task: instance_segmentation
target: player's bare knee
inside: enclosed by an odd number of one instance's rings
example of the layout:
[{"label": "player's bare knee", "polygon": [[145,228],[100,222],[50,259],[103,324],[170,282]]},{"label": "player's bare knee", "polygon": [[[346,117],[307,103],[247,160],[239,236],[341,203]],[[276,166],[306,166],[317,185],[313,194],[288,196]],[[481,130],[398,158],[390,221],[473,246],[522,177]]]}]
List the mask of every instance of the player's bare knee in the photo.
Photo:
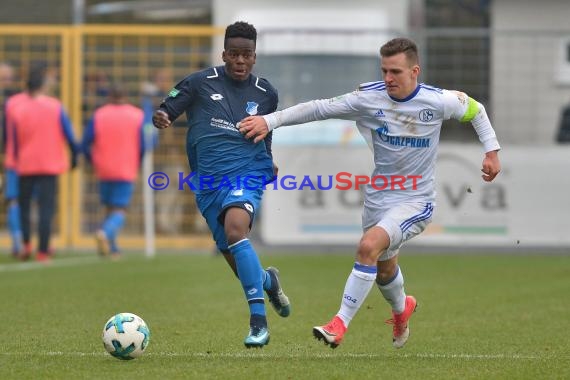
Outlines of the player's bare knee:
[{"label": "player's bare knee", "polygon": [[373,265],[378,259],[380,255],[381,251],[381,247],[379,247],[377,243],[374,239],[370,239],[365,237],[363,237],[360,242],[357,251],[357,259],[360,263],[368,265]]},{"label": "player's bare knee", "polygon": [[226,238],[228,242],[230,245],[235,243],[246,238],[247,236],[247,229],[243,228],[243,227],[236,223],[228,223],[226,222],[224,230],[225,230]]}]

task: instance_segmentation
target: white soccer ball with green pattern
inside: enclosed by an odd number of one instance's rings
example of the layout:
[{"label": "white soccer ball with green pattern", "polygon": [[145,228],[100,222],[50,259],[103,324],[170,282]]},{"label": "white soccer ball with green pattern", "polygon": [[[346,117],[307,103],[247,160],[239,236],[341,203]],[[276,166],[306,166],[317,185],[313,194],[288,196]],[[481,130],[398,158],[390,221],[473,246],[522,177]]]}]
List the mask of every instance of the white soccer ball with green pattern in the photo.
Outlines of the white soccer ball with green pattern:
[{"label": "white soccer ball with green pattern", "polygon": [[150,338],[150,331],[143,319],[136,315],[131,313],[119,313],[110,318],[105,324],[102,336],[104,347],[112,356],[122,360],[130,360],[141,356],[147,348]]}]

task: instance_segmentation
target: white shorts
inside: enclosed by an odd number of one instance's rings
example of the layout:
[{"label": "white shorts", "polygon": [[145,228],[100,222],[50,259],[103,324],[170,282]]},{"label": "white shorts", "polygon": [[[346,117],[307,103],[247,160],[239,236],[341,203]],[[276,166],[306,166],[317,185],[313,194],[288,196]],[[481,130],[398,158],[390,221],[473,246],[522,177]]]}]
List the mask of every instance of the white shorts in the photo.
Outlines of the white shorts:
[{"label": "white shorts", "polygon": [[382,228],[388,233],[390,240],[390,245],[386,251],[379,257],[378,261],[385,261],[390,259],[397,255],[402,244],[413,237],[421,233],[431,221],[434,207],[434,203],[430,202],[417,202],[415,203],[403,203],[387,206],[365,205],[362,217],[362,225],[365,232],[376,225]]}]

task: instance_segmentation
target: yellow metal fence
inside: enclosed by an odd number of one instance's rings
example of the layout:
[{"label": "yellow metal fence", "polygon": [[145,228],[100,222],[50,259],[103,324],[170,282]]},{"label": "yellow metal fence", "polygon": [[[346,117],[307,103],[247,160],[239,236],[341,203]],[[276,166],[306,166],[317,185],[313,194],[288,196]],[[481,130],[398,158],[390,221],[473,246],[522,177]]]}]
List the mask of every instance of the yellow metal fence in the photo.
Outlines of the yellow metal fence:
[{"label": "yellow metal fence", "polygon": [[[150,110],[156,106],[174,84],[193,71],[211,65],[212,39],[224,31],[213,27],[136,26],[104,25],[66,26],[27,26],[0,26],[0,62],[6,62],[13,66],[16,74],[12,90],[23,90],[30,64],[41,60],[58,71],[59,79],[54,95],[61,99],[71,117],[77,139],[81,138],[85,124],[96,108],[104,103],[109,86],[112,82],[119,82],[127,88],[130,100],[135,105],[151,104]],[[51,241],[56,248],[93,248],[92,236],[103,218],[104,210],[100,204],[97,183],[90,168],[83,163],[72,173],[60,177],[57,213],[54,223],[54,237]],[[175,248],[200,249],[213,247],[204,224],[196,209],[193,194],[170,189],[155,194],[156,243],[159,249]],[[154,169],[172,174],[188,170],[185,152],[185,128],[182,120],[177,127],[160,132],[158,144],[154,152]],[[125,248],[142,248],[144,244],[142,190],[147,184],[145,179],[140,178],[127,216],[127,220],[118,243]],[[6,210],[4,202],[0,207],[0,244],[5,252],[9,246],[6,228]],[[7,91],[1,91],[0,98],[3,104]]]}]

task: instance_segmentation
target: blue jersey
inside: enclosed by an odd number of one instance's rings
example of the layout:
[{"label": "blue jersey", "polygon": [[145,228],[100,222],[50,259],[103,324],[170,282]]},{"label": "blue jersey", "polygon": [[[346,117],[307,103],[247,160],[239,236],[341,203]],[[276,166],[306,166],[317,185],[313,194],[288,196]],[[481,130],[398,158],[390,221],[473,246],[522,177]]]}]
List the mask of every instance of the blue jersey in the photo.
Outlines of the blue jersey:
[{"label": "blue jersey", "polygon": [[188,122],[188,128],[186,146],[189,164],[193,174],[190,180],[194,186],[192,190],[198,193],[218,188],[229,182],[239,185],[247,175],[270,179],[273,175],[273,166],[271,152],[271,135],[263,143],[254,144],[252,140],[248,140],[236,129],[236,124],[248,115],[263,115],[276,111],[278,100],[277,90],[267,81],[252,74],[244,81],[236,81],[227,75],[223,66],[210,68],[191,74],[176,85],[159,107],[168,114],[172,122],[185,111]]}]

